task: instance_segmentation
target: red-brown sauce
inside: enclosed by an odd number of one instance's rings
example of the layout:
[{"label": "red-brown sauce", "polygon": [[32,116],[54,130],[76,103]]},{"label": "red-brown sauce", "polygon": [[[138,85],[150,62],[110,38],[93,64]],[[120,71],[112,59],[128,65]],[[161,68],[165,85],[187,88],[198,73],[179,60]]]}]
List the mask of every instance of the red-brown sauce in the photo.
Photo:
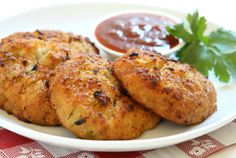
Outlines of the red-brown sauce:
[{"label": "red-brown sauce", "polygon": [[168,26],[172,26],[176,23],[167,17],[144,13],[133,13],[129,14],[123,14],[116,16],[110,18],[100,23],[96,29],[95,32],[96,37],[100,43],[106,47],[111,49],[117,51],[125,53],[128,48],[137,47],[141,49],[159,52],[162,50],[169,49],[175,46],[179,43],[179,40],[172,36],[168,34],[164,27]]}]

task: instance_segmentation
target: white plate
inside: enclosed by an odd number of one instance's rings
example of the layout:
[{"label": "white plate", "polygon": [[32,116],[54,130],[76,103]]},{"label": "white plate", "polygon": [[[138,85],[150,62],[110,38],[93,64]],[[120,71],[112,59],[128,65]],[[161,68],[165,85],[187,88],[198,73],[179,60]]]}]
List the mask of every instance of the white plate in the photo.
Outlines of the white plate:
[{"label": "white plate", "polygon": [[[223,126],[236,118],[235,93],[236,95],[236,82],[226,85],[216,84],[218,96],[218,110],[204,122],[198,125],[187,127],[178,125],[165,121],[161,122],[155,129],[145,132],[139,139],[120,141],[106,141],[84,140],[77,138],[64,128],[60,127],[44,127],[25,123],[18,120],[13,116],[8,114],[0,109],[0,126],[19,134],[42,142],[58,146],[74,148],[83,150],[102,151],[131,151],[153,149],[167,146],[182,142],[202,135],[212,131]],[[152,9],[156,10],[159,9],[164,12],[173,13],[177,16],[181,17],[185,14],[165,9],[156,7],[152,4],[150,6],[135,4],[124,4],[116,2],[114,3],[92,3],[83,2],[85,3],[71,4],[51,7],[34,10],[26,13],[20,14],[4,21],[0,22],[0,37],[3,37],[18,31],[29,31],[37,29],[58,29],[66,31],[71,31],[78,34],[82,34],[91,37],[91,31],[92,25],[96,19],[108,13],[116,11],[131,9]],[[216,27],[213,23],[208,26],[212,29]]]}]

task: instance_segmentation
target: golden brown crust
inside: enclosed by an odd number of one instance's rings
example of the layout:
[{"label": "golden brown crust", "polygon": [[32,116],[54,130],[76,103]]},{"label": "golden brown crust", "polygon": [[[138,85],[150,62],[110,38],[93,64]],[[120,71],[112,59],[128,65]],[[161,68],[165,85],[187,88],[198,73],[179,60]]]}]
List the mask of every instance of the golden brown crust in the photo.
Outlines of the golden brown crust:
[{"label": "golden brown crust", "polygon": [[142,134],[144,130],[150,129],[154,127],[160,119],[157,115],[145,109],[128,97],[121,94],[118,83],[115,78],[111,75],[110,68],[110,62],[105,59],[101,59],[101,57],[93,55],[79,55],[77,58],[69,60],[57,67],[56,74],[50,82],[51,99],[55,106],[55,108],[61,121],[64,126],[81,138],[90,139],[129,139],[137,137]]},{"label": "golden brown crust", "polygon": [[165,58],[159,54],[145,51],[141,51],[137,49],[131,49],[128,53],[114,62],[112,68],[113,74],[122,84],[133,98],[137,101],[161,116],[176,123],[188,125],[201,122],[216,110],[216,92],[211,82],[190,65],[184,64]]},{"label": "golden brown crust", "polygon": [[22,120],[33,123],[43,125],[59,125],[60,123],[56,113],[52,106],[48,91],[50,78],[53,74],[54,69],[58,64],[75,56],[81,53],[91,53],[98,54],[98,50],[88,38],[70,33],[66,33],[58,31],[41,30],[37,30],[33,32],[19,32],[11,35],[1,40],[0,51],[0,107],[11,113],[12,113]]},{"label": "golden brown crust", "polygon": [[1,40],[1,44],[5,44],[11,42],[15,42],[16,40],[23,39],[39,39],[39,40],[55,42],[55,43],[64,45],[64,48],[67,48],[66,47],[74,51],[82,53],[94,53],[99,54],[99,51],[91,41],[86,37],[84,37],[80,35],[76,35],[72,33],[66,33],[61,31],[45,30],[37,30],[33,32],[18,32],[11,35]]},{"label": "golden brown crust", "polygon": [[65,61],[72,53],[66,49],[51,42],[46,42],[41,40],[35,39],[20,39],[13,42],[3,44],[0,48],[0,61],[1,65],[0,70],[0,107],[11,113],[15,115],[20,119],[24,121],[42,125],[59,125],[60,123],[55,110],[53,109],[48,91],[49,86],[48,83],[53,73],[55,66],[61,62]]}]

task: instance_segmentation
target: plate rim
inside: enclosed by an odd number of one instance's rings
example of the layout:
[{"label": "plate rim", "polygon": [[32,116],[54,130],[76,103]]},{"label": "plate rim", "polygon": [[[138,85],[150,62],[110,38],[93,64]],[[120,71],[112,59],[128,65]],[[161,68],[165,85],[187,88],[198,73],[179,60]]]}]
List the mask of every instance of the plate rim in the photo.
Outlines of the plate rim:
[{"label": "plate rim", "polygon": [[[215,123],[205,126],[193,131],[189,131],[173,135],[163,137],[153,138],[138,140],[133,139],[129,140],[89,140],[76,138],[72,138],[54,135],[41,132],[33,130],[23,126],[9,122],[3,119],[0,114],[0,126],[10,131],[31,139],[35,140],[49,144],[58,146],[65,147],[65,142],[67,147],[85,150],[88,151],[104,151],[108,152],[123,151],[136,151],[153,149],[167,146],[172,145],[193,139],[200,136],[213,131],[223,126],[232,121],[236,118],[235,114],[231,114],[231,116],[220,120]],[[155,143],[160,141],[164,143],[157,145]],[[12,126],[17,127],[13,131],[11,126]],[[6,113],[4,110],[0,109],[2,112]],[[183,140],[182,137],[188,138]],[[86,148],[84,145],[86,142]],[[147,143],[150,146],[146,146]],[[14,117],[16,116],[10,115]],[[124,149],[124,145],[126,146]],[[21,122],[23,121],[18,120]],[[52,141],[49,140],[54,140]]]}]

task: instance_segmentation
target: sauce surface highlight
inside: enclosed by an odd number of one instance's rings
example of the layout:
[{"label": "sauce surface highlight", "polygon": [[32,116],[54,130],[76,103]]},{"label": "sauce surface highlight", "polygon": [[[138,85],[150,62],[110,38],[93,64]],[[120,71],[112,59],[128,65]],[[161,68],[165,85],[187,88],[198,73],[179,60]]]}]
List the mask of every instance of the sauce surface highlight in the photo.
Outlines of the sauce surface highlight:
[{"label": "sauce surface highlight", "polygon": [[111,49],[117,51],[124,53],[126,52],[128,48],[137,47],[144,50],[148,50],[158,52],[160,52],[164,50],[168,50],[178,44],[179,40],[172,36],[168,34],[164,27],[168,26],[172,26],[176,24],[174,21],[166,17],[152,14],[142,13],[133,13],[129,14],[123,14],[116,16],[110,18],[100,23],[97,27],[95,31],[95,35],[99,42],[106,47]]}]

